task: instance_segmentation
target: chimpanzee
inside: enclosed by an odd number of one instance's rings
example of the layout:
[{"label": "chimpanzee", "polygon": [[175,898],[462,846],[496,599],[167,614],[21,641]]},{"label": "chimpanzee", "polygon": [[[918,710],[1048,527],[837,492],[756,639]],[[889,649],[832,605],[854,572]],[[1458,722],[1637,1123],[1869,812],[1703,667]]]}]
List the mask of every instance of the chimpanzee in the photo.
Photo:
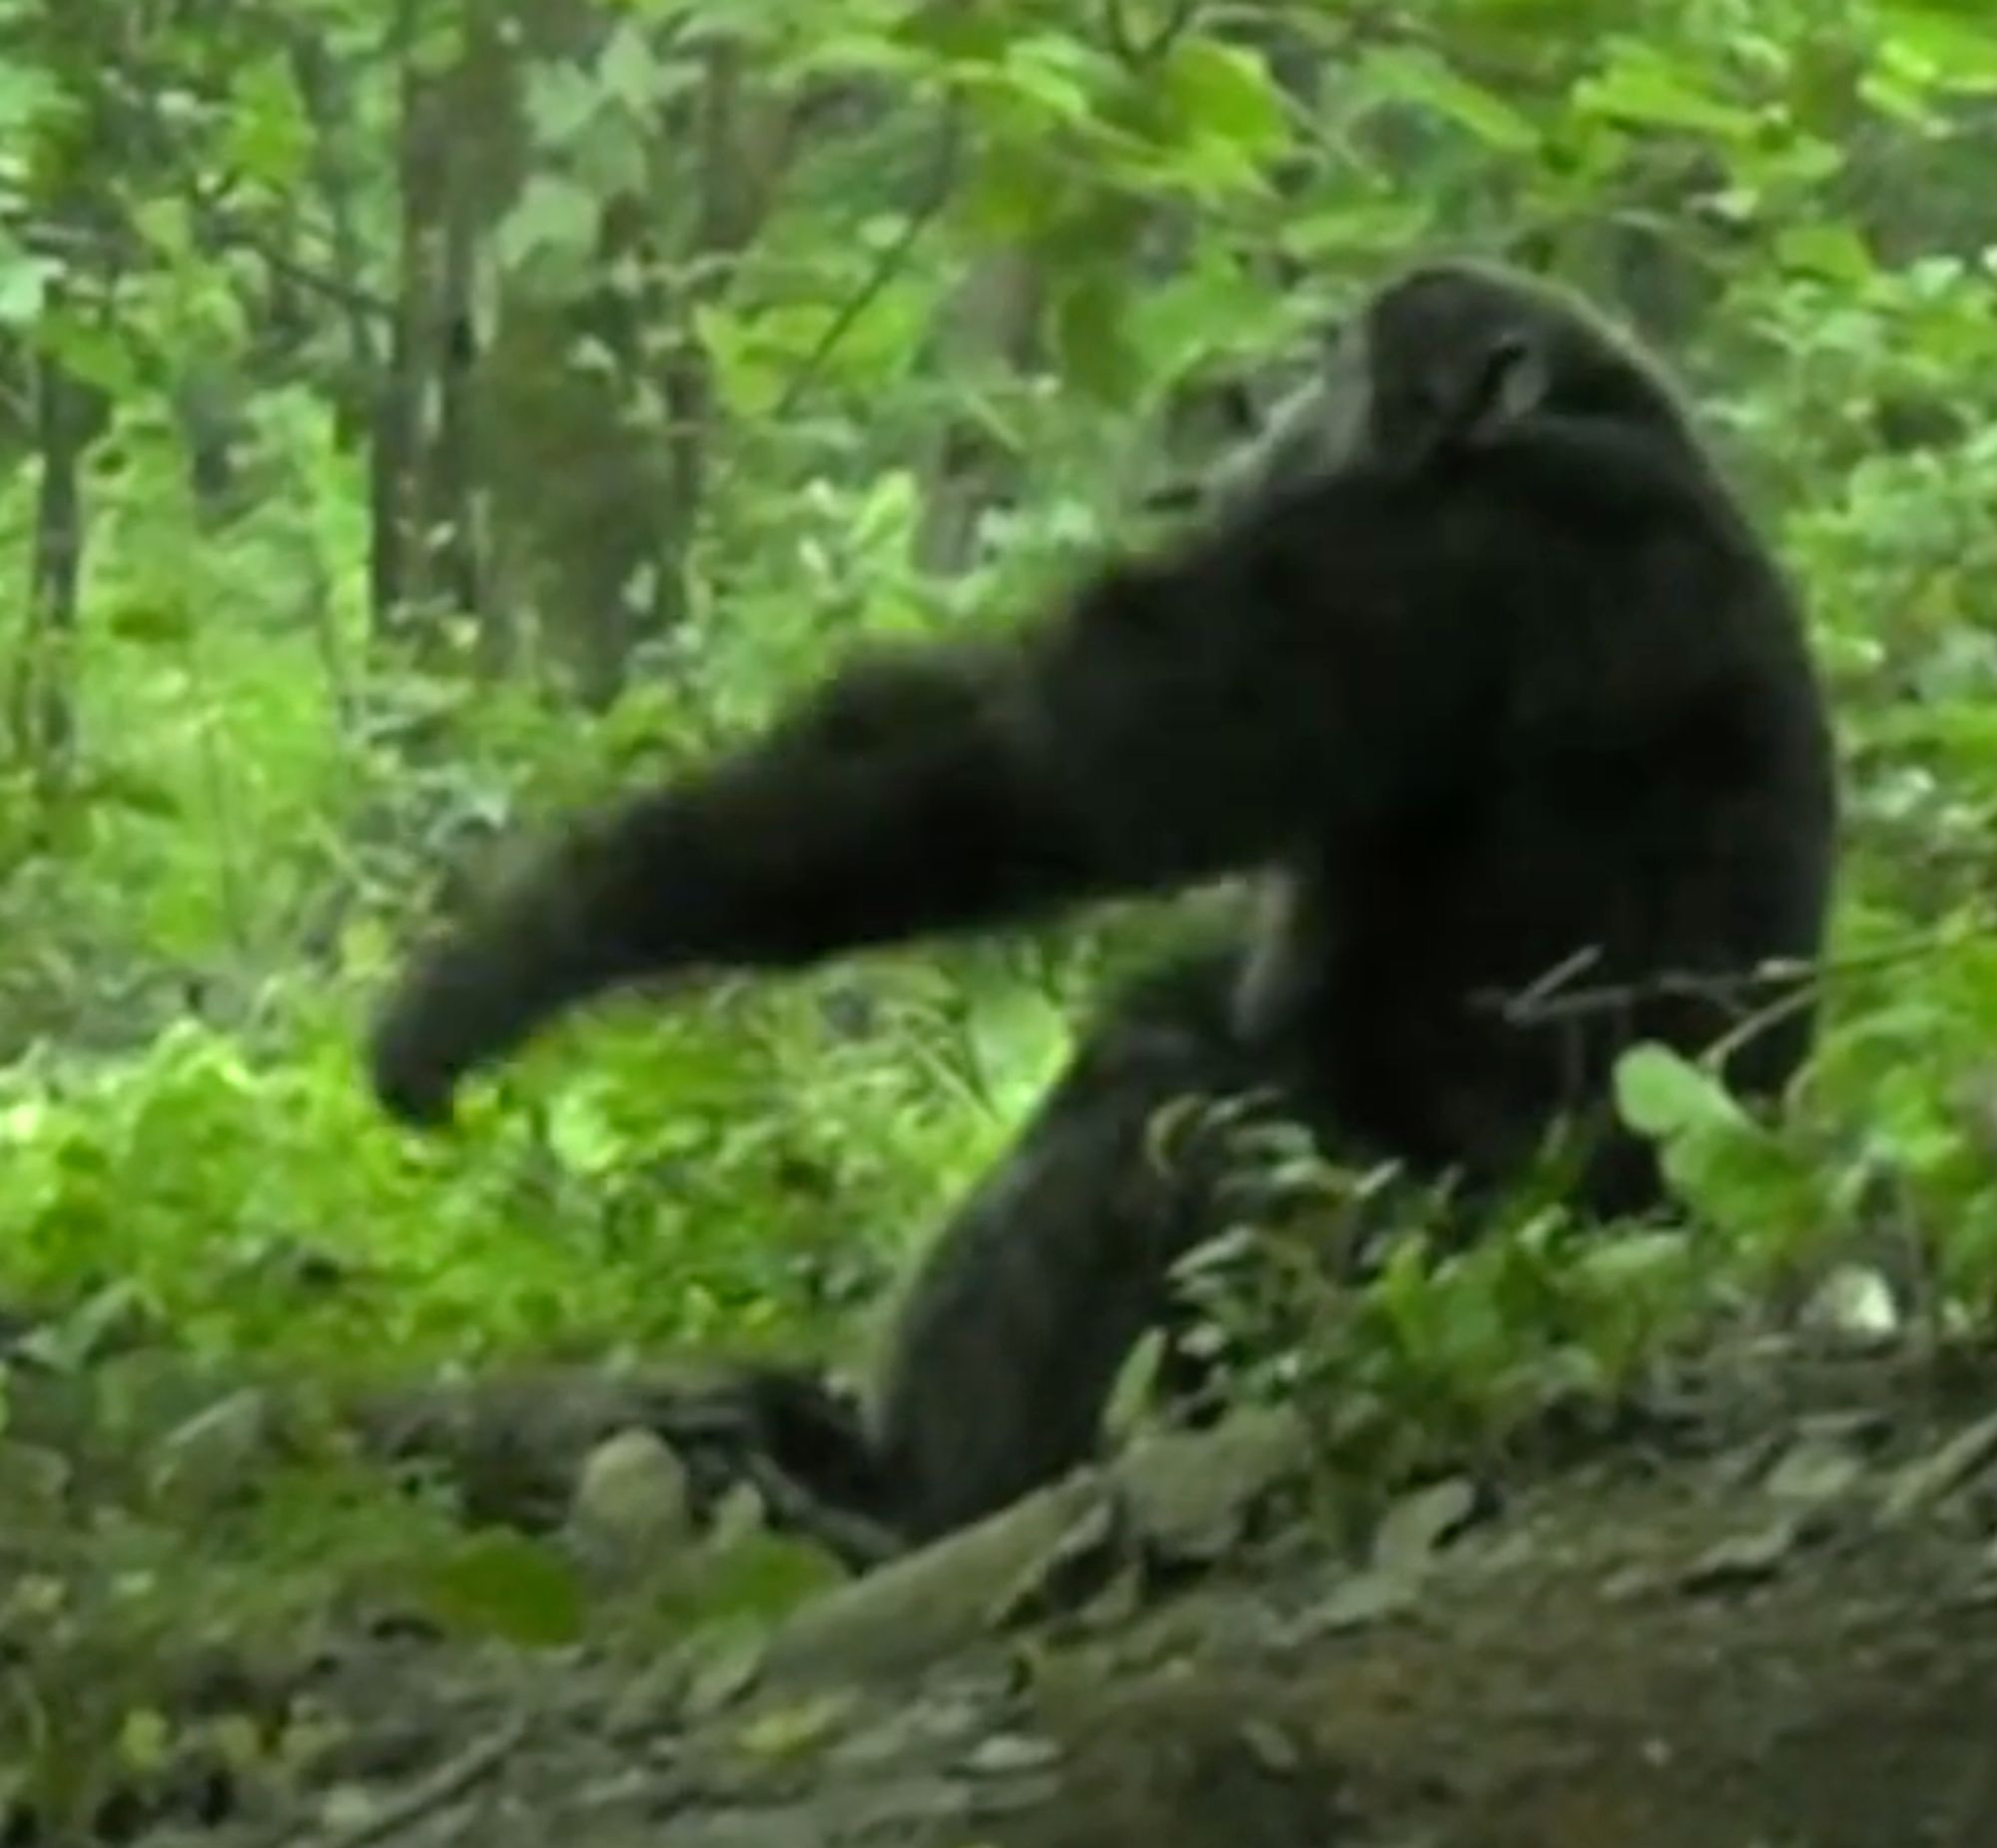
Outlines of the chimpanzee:
[{"label": "chimpanzee", "polygon": [[[1098,571],[1050,614],[998,642],[908,648],[859,660],[720,762],[577,828],[538,868],[415,961],[376,1029],[372,1078],[387,1109],[415,1123],[446,1118],[454,1085],[568,1007],[645,976],[706,965],[789,967],[863,946],[1030,919],[1107,895],[1164,892],[1233,872],[1261,880],[1269,902],[1240,938],[1196,946],[1113,1000],[1013,1149],[935,1245],[906,1302],[868,1430],[885,1518],[917,1540],[987,1514],[1087,1456],[1117,1366],[1165,1306],[1167,1266],[1217,1225],[1212,1171],[1160,1167],[1144,1140],[1155,1109],[1182,1093],[1267,1087],[1334,1149],[1489,1190],[1521,1170],[1556,1120],[1592,1125],[1576,1203],[1602,1215],[1645,1208],[1660,1191],[1655,1160],[1607,1108],[1614,1059],[1639,1038],[1698,1054],[1736,1024],[1741,979],[1818,953],[1835,860],[1833,745],[1795,601],[1655,360],[1566,293],[1507,269],[1453,261],[1418,265],[1378,287],[1261,446],[1172,545]],[[1799,1005],[1731,1046],[1726,1075],[1747,1095],[1778,1092],[1808,1051],[1814,1019]],[[1539,1005],[1577,970],[1601,1006]]]}]

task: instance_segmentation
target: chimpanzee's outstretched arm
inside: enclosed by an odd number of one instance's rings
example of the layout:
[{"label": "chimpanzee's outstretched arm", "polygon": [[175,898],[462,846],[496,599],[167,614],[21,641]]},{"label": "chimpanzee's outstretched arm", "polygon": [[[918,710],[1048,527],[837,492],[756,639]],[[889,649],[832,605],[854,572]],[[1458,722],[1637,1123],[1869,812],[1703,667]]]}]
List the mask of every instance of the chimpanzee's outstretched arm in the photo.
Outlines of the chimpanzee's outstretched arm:
[{"label": "chimpanzee's outstretched arm", "polygon": [[[563,1007],[645,975],[704,964],[796,965],[842,949],[1021,918],[1077,899],[1178,885],[1271,860],[1406,775],[1409,729],[1445,723],[1483,646],[1422,633],[1426,611],[1453,604],[1433,594],[1434,570],[1396,560],[1434,542],[1433,515],[1419,532],[1341,484],[1315,498],[1234,522],[1171,559],[1103,575],[1056,621],[995,648],[917,650],[854,665],[744,748],[575,832],[527,877],[421,957],[389,1004],[373,1044],[375,1086],[389,1109],[415,1120],[444,1113],[456,1078],[503,1055]],[[1407,597],[1408,572],[1430,581],[1427,597]]]}]

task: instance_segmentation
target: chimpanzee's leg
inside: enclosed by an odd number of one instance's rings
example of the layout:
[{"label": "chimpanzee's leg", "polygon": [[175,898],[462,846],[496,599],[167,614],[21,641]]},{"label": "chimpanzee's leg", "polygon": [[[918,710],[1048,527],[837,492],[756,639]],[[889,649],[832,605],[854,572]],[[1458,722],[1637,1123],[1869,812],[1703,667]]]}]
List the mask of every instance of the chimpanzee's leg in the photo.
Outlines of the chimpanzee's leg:
[{"label": "chimpanzee's leg", "polygon": [[1131,1348],[1168,1311],[1168,1269],[1188,1249],[1224,1228],[1217,1191],[1225,1167],[1212,1135],[1155,1139],[1150,1125],[1159,1109],[1191,1094],[1222,1098],[1272,1083],[1271,1056],[1243,1045],[1231,1023],[1243,952],[1232,946],[1188,955],[1142,978],[1112,1001],[1006,1157],[948,1225],[920,1268],[900,1312],[878,1399],[874,1430],[879,1465],[902,1531],[919,1540],[976,1520],[1064,1473],[1091,1454],[1107,1397]]}]

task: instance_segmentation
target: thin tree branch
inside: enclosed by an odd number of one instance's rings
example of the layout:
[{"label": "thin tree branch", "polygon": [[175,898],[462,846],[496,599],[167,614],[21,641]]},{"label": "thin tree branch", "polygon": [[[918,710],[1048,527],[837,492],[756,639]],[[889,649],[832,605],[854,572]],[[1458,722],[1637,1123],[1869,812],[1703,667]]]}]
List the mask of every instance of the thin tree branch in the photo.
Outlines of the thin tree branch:
[{"label": "thin tree branch", "polygon": [[1811,995],[1838,978],[1875,973],[1923,960],[1970,941],[1997,933],[1997,919],[1979,919],[1967,927],[1952,925],[1843,957],[1814,960],[1771,960],[1749,970],[1713,972],[1667,971],[1640,981],[1570,988],[1564,985],[1600,958],[1598,949],[1583,949],[1521,990],[1484,989],[1473,997],[1475,1005],[1500,1013],[1509,1024],[1528,1027],[1554,1024],[1591,1015],[1625,1010],[1644,1001],[1671,998],[1700,999],[1749,1016],[1771,994],[1779,1007],[1802,1004],[1794,990],[1799,986]]},{"label": "thin tree branch", "polygon": [[845,338],[879,297],[906,268],[922,236],[946,206],[955,187],[963,140],[961,115],[954,102],[946,102],[938,126],[938,140],[928,188],[907,219],[895,240],[881,253],[870,273],[835,314],[786,387],[771,416],[780,425],[796,410]]}]

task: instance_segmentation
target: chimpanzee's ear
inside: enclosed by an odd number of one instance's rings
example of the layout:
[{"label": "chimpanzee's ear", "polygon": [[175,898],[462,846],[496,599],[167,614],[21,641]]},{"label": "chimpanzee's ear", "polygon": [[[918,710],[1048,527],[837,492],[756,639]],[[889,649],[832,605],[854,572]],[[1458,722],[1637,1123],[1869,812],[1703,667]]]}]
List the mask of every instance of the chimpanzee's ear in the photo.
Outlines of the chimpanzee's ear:
[{"label": "chimpanzee's ear", "polygon": [[1544,406],[1551,387],[1551,364],[1542,342],[1525,330],[1514,328],[1499,334],[1487,347],[1455,419],[1456,439],[1472,447],[1493,441]]}]

